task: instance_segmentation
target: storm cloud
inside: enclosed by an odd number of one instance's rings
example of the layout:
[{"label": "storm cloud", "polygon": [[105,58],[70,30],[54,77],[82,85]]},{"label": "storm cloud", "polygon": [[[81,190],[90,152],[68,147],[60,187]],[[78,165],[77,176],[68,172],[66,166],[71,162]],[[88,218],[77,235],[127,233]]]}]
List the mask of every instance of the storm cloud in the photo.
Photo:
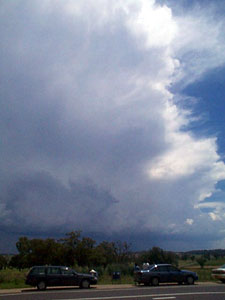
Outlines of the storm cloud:
[{"label": "storm cloud", "polygon": [[[181,93],[181,88],[197,79],[210,69],[224,64],[225,56],[218,56],[225,44],[221,33],[222,19],[219,25],[210,18],[209,24],[209,11],[192,13],[187,16],[174,16],[170,7],[153,1],[112,1],[108,0],[88,1],[55,0],[29,1],[2,1],[0,10],[1,20],[1,52],[0,70],[1,82],[0,99],[1,103],[0,118],[1,151],[0,188],[0,226],[3,233],[22,235],[52,235],[78,229],[105,237],[119,236],[125,240],[128,236],[134,247],[138,247],[138,240],[146,248],[156,241],[162,247],[173,247],[173,240],[177,248],[197,244],[198,237],[207,230],[213,246],[215,235],[221,240],[224,208],[218,209],[204,200],[218,192],[216,184],[225,178],[225,165],[217,151],[216,136],[197,136],[187,128],[191,122],[196,122],[191,112],[182,108],[188,96]],[[209,27],[213,34],[207,37],[207,43],[195,43],[204,37]],[[6,237],[0,240],[3,250]],[[194,26],[201,25],[197,35]],[[205,213],[202,206],[211,208]],[[183,241],[183,236],[187,236],[187,245]]]}]

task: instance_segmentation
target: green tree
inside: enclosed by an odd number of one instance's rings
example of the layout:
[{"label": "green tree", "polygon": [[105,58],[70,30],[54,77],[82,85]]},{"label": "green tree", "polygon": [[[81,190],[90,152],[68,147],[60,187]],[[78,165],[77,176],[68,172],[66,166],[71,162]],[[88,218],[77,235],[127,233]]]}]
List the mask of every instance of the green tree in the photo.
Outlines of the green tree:
[{"label": "green tree", "polygon": [[77,246],[75,250],[75,255],[78,265],[83,266],[87,266],[89,267],[93,265],[93,261],[94,255],[95,254],[94,247],[96,243],[96,241],[88,237],[83,237],[81,241],[77,244]]},{"label": "green tree", "polygon": [[18,268],[19,270],[30,267],[30,265],[29,265],[27,256],[19,254],[15,255],[11,258],[11,259],[9,263],[9,266],[14,268]]},{"label": "green tree", "polygon": [[61,238],[59,241],[63,246],[64,250],[65,264],[69,266],[72,266],[76,264],[74,263],[78,263],[77,260],[76,255],[77,257],[77,248],[80,242],[81,232],[80,230],[76,230],[78,231],[74,231],[67,233],[65,238]]},{"label": "green tree", "polygon": [[220,257],[219,253],[215,252],[214,254],[213,252],[213,255],[216,260]]},{"label": "green tree", "polygon": [[210,257],[210,252],[206,250],[205,250],[203,255],[206,260],[210,260],[211,256]]},{"label": "green tree", "polygon": [[2,255],[0,255],[0,270],[5,269],[7,266],[7,259]]},{"label": "green tree", "polygon": [[17,249],[19,253],[18,255],[13,256],[10,262],[10,266],[19,268],[20,269],[30,267],[29,260],[29,255],[31,251],[31,245],[30,240],[26,237],[20,237],[17,243],[16,244]]},{"label": "green tree", "polygon": [[17,249],[20,255],[25,255],[29,254],[30,250],[31,250],[31,246],[30,241],[27,237],[20,237],[17,243],[16,244]]},{"label": "green tree", "polygon": [[129,261],[131,254],[130,247],[131,249],[131,244],[126,243],[128,242],[116,241],[118,242],[112,243],[112,244],[114,251],[115,262],[118,263],[125,263]]},{"label": "green tree", "polygon": [[28,260],[30,265],[41,265],[50,264],[48,265],[62,264],[64,263],[63,258],[64,257],[60,255],[63,253],[63,249],[62,245],[58,243],[53,239],[48,239],[42,240],[44,239],[34,239],[30,240],[31,248],[30,252],[28,256]]},{"label": "green tree", "polygon": [[130,245],[126,242],[116,241],[118,242],[102,242],[96,247],[96,241],[89,237],[83,237],[81,240],[81,231],[73,231],[68,233],[67,233],[65,237],[57,240],[49,238],[45,239],[29,239],[26,237],[20,237],[16,245],[19,253],[12,258],[10,265],[19,269],[26,268],[36,265],[63,265],[72,266],[77,265],[82,267],[86,266],[88,267],[101,266],[105,267],[110,264],[124,264],[130,261],[131,257]]},{"label": "green tree", "polygon": [[186,261],[188,258],[188,256],[185,252],[183,255],[182,253],[181,259]]},{"label": "green tree", "polygon": [[193,263],[194,259],[195,261],[195,256],[193,255],[190,257]]},{"label": "green tree", "polygon": [[102,241],[96,248],[96,249],[100,254],[101,252],[102,258],[102,264],[105,268],[108,264],[113,264],[111,263],[115,262],[115,255],[114,244],[112,242]]},{"label": "green tree", "polygon": [[203,256],[200,257],[196,259],[197,263],[202,267],[200,268],[204,268],[206,261],[207,261],[205,257]]},{"label": "green tree", "polygon": [[92,249],[92,251],[90,261],[90,267],[93,268],[102,266],[104,268],[106,267],[107,263],[106,264],[107,259],[105,255],[105,253],[103,249],[102,249],[99,245]]},{"label": "green tree", "polygon": [[10,262],[10,266],[15,267],[21,269],[30,267],[34,265],[57,264],[65,264],[65,253],[63,245],[57,242],[53,239],[33,239],[29,240],[29,239],[25,237],[21,237],[16,244],[19,254],[12,257]]},{"label": "green tree", "polygon": [[178,264],[178,258],[176,254],[172,252],[168,251],[164,251],[164,250],[158,247],[153,247],[152,249],[142,254],[141,257],[142,262],[148,262],[151,264],[164,263],[168,263],[176,265]]}]

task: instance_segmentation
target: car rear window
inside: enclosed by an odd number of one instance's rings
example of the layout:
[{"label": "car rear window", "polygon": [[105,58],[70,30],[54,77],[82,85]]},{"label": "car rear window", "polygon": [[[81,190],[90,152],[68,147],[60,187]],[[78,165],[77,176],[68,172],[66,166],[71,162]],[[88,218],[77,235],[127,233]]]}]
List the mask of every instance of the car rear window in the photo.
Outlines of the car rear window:
[{"label": "car rear window", "polygon": [[45,267],[34,267],[30,272],[30,274],[34,275],[38,274],[42,274],[40,275],[45,274]]}]

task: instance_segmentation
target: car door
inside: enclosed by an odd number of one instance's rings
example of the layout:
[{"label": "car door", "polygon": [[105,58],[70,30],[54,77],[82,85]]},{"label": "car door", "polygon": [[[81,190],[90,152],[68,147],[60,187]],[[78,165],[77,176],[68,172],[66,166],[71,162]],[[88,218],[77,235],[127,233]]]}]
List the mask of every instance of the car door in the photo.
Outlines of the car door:
[{"label": "car door", "polygon": [[46,279],[46,270],[45,266],[42,266],[38,267],[33,267],[29,273],[27,277],[27,283],[36,286],[34,285],[38,285],[36,284],[41,281],[45,281]]},{"label": "car door", "polygon": [[59,286],[63,285],[62,280],[61,268],[59,267],[48,267],[47,270],[47,285],[50,286]]},{"label": "car door", "polygon": [[168,266],[158,266],[157,270],[158,268],[158,270],[160,281],[161,282],[169,282],[169,273],[167,267]]},{"label": "car door", "polygon": [[168,266],[169,278],[169,282],[180,282],[183,280],[182,276],[182,272],[181,274],[180,270],[173,266]]},{"label": "car door", "polygon": [[62,282],[64,286],[74,286],[79,285],[79,281],[78,274],[73,270],[69,268],[63,268],[61,269],[62,273]]}]

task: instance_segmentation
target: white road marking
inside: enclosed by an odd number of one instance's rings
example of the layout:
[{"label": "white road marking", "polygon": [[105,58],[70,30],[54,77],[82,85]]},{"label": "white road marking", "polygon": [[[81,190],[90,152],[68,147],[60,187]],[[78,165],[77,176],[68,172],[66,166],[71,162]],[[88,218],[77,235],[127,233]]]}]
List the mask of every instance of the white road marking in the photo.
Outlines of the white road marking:
[{"label": "white road marking", "polygon": [[151,298],[154,300],[163,300],[172,299],[176,299],[176,297],[158,297],[156,298]]},{"label": "white road marking", "polygon": [[[182,296],[201,295],[207,295],[224,294],[225,296],[225,292],[217,292],[213,291],[211,292],[202,292],[182,293],[164,294],[157,294],[139,295],[121,296],[100,297],[83,298],[79,298],[69,299],[72,300],[109,300],[114,299],[118,300],[119,299],[139,298],[143,298],[152,297],[154,300],[154,297],[169,297],[173,295],[176,296]],[[66,298],[64,299],[51,299],[54,300],[69,300]]]}]

